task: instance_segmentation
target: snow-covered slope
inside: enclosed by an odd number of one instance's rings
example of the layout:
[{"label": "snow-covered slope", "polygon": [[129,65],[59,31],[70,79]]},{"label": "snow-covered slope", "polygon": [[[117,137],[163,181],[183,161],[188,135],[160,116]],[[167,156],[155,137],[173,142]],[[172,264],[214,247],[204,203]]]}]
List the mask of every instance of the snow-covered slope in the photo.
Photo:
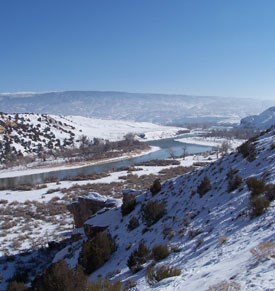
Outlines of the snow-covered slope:
[{"label": "snow-covered slope", "polygon": [[270,127],[275,125],[275,106],[269,108],[260,114],[258,115],[249,116],[242,119],[241,120],[240,126],[243,127],[247,128],[266,129],[270,128]]},{"label": "snow-covered slope", "polygon": [[15,112],[22,113],[26,112],[41,113],[60,115],[77,115],[107,119],[143,121],[155,122],[163,124],[174,123],[196,123],[225,121],[229,121],[239,122],[240,118],[253,114],[257,114],[267,108],[274,104],[270,101],[260,101],[251,99],[210,97],[179,95],[157,94],[114,92],[81,91],[67,91],[63,92],[27,93],[15,94],[17,93],[0,94],[0,107],[2,111],[11,113]]},{"label": "snow-covered slope", "polygon": [[162,138],[175,136],[177,132],[181,128],[162,126],[146,122],[142,122],[107,120],[97,119],[78,116],[59,116],[43,114],[12,114],[0,113],[0,161],[4,161],[8,153],[12,153],[18,157],[33,153],[37,154],[43,151],[57,150],[74,146],[79,146],[81,138],[85,136],[92,140],[93,138],[106,139],[113,141],[123,140],[124,136],[130,133],[137,134],[142,134],[144,140]]},{"label": "snow-covered slope", "polygon": [[[129,214],[122,216],[120,207],[101,211],[86,222],[87,227],[106,227],[109,232],[115,240],[117,248],[109,260],[101,267],[90,275],[90,280],[95,280],[98,276],[107,277],[114,281],[119,280],[123,282],[130,280],[136,282],[136,290],[206,290],[210,287],[222,283],[237,287],[240,289],[208,289],[212,290],[274,290],[275,282],[274,272],[275,242],[275,226],[274,222],[275,206],[273,200],[262,215],[254,216],[251,201],[251,191],[246,184],[247,178],[253,177],[264,182],[265,185],[269,184],[269,194],[267,195],[267,188],[257,195],[263,199],[274,200],[275,168],[275,148],[274,143],[275,129],[246,144],[252,154],[246,158],[246,147],[242,148],[241,153],[236,152],[226,156],[204,168],[162,183],[161,191],[153,196],[150,191],[145,190],[137,193],[135,209]],[[148,258],[142,269],[136,273],[132,273],[127,266],[128,258],[138,246],[142,240],[149,249],[159,244],[167,244],[171,251],[170,255],[162,261],[156,263],[155,268],[162,265],[175,267],[182,271],[180,275],[151,284],[147,283],[145,270],[153,258]],[[144,217],[144,210],[151,201],[156,201],[165,205],[165,214],[156,222],[148,226]],[[71,267],[75,264],[81,248],[78,241],[70,246],[75,252],[67,254],[66,249],[57,255],[55,261],[65,258]],[[137,227],[131,230],[127,228],[132,217],[136,217],[139,223]],[[210,184],[203,192],[202,181],[208,177]],[[236,182],[230,190],[229,180]],[[254,156],[254,144],[256,148],[256,156]]]}]

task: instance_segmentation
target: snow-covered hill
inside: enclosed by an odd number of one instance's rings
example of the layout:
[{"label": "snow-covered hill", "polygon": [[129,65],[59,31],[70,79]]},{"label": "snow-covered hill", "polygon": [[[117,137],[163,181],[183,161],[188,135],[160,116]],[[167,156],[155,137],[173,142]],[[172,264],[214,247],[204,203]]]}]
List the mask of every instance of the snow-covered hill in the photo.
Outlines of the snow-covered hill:
[{"label": "snow-covered hill", "polygon": [[66,91],[64,92],[30,93],[14,93],[0,94],[0,107],[2,111],[11,113],[15,112],[22,113],[26,112],[41,113],[45,113],[59,115],[78,115],[97,118],[121,120],[147,121],[151,122],[164,124],[173,123],[195,123],[228,121],[237,123],[243,117],[253,114],[257,114],[274,104],[270,101],[262,101],[250,99],[192,96],[182,95],[155,94],[116,92],[78,91]]},{"label": "snow-covered hill", "polygon": [[15,157],[25,156],[31,154],[38,154],[42,152],[53,151],[80,145],[83,135],[92,141],[94,138],[115,141],[122,140],[124,136],[130,133],[142,135],[143,139],[154,139],[175,136],[178,130],[183,128],[170,127],[162,126],[146,122],[139,122],[108,120],[97,119],[78,116],[59,116],[43,114],[12,114],[0,113],[0,162],[4,162],[8,155],[13,155],[12,160]]},{"label": "snow-covered hill", "polygon": [[[71,271],[62,264],[63,258],[72,270],[77,263],[81,264],[89,275],[89,281],[93,282],[105,277],[112,282],[121,281],[123,285],[131,286],[130,290],[268,290],[274,290],[275,242],[274,205],[275,191],[275,128],[243,144],[237,151],[194,171],[166,181],[156,182],[151,190],[125,190],[123,202],[119,198],[115,208],[101,210],[87,220],[83,228],[75,229],[70,240],[61,244],[51,243],[49,247],[12,257],[2,257],[0,271],[3,279],[0,286],[6,286],[7,279],[20,281],[32,279],[34,274],[46,268],[51,260],[53,264],[44,275],[35,290],[65,290],[52,288],[40,289],[39,284],[54,284],[56,279],[65,284],[69,284],[67,278],[74,277],[72,285],[86,279],[83,275],[75,277],[80,272]],[[44,201],[38,189],[31,194]],[[57,204],[59,197],[50,196],[52,203]],[[7,238],[2,241],[7,245],[11,241]],[[169,272],[177,276],[166,278]],[[15,221],[11,221],[11,227],[16,227]],[[31,202],[26,200],[25,210]],[[59,214],[60,223],[65,223]],[[10,196],[11,201],[19,199]],[[117,178],[122,174],[114,173]],[[83,287],[76,290],[87,290]],[[17,236],[16,230],[12,236]],[[50,184],[54,188],[58,185]],[[41,231],[45,231],[45,224]],[[2,207],[3,211],[9,208]],[[45,215],[50,215],[46,210]],[[110,181],[111,177],[105,177]],[[62,250],[56,253],[62,246]]]},{"label": "snow-covered hill", "polygon": [[[275,193],[275,129],[243,145],[238,152],[232,153],[206,167],[162,183],[161,190],[154,195],[148,190],[127,193],[137,202],[129,205],[129,209],[122,214],[120,206],[112,209],[104,209],[85,222],[85,234],[80,228],[75,233],[82,233],[86,239],[93,241],[95,233],[104,230],[109,232],[116,244],[116,249],[108,261],[90,275],[92,281],[99,277],[106,277],[113,281],[119,280],[125,283],[130,280],[132,285],[136,285],[133,290],[269,290],[274,290],[275,282],[274,272],[275,262],[275,226],[274,221],[275,207],[274,203]],[[79,262],[87,268],[83,255],[89,256],[87,243],[80,240],[69,245],[57,255],[54,262],[65,259],[71,267]],[[137,249],[142,241],[149,250],[160,244],[167,245],[170,251],[168,256],[158,261],[156,254],[148,255],[144,249],[138,253]],[[161,266],[177,268],[178,276],[165,279],[158,282],[157,270]],[[225,289],[220,286],[226,286],[231,288]],[[81,250],[84,243],[85,251]]]},{"label": "snow-covered hill", "polygon": [[258,115],[249,116],[242,119],[241,118],[240,126],[246,128],[266,129],[270,128],[270,127],[275,125],[275,106],[269,108],[260,114]]}]

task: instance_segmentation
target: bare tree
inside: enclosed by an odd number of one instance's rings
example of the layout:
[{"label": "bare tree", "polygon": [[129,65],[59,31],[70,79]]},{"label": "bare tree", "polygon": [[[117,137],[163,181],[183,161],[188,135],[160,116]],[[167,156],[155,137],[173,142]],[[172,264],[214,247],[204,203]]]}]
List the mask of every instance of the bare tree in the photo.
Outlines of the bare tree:
[{"label": "bare tree", "polygon": [[225,141],[223,142],[222,143],[220,149],[222,155],[223,155],[227,154],[230,148],[231,147],[229,142]]},{"label": "bare tree", "polygon": [[182,147],[183,153],[182,157],[185,158],[187,154],[187,145],[185,144],[184,143]]},{"label": "bare tree", "polygon": [[170,158],[175,159],[176,159],[176,156],[174,151],[172,151],[174,150],[170,148],[166,151],[168,151]]}]

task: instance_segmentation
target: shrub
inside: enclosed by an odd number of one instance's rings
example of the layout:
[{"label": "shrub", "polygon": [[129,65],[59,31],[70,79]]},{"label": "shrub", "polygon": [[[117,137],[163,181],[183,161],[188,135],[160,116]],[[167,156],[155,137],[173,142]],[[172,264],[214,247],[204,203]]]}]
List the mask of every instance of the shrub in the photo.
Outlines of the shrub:
[{"label": "shrub", "polygon": [[153,284],[158,282],[166,278],[177,276],[178,276],[181,274],[181,270],[177,268],[163,265],[159,267],[155,268],[155,266],[154,264],[150,264],[147,268],[146,273],[146,277],[147,281],[149,284]]},{"label": "shrub", "polygon": [[129,250],[132,246],[132,243],[128,243],[125,248],[125,250]]},{"label": "shrub", "polygon": [[222,245],[226,243],[226,242],[230,239],[226,236],[223,235],[219,237],[219,244]]},{"label": "shrub", "polygon": [[153,184],[150,188],[151,193],[153,194],[151,195],[156,195],[157,193],[161,191],[161,184],[159,179],[156,179],[153,183]]},{"label": "shrub", "polygon": [[242,178],[240,176],[236,175],[237,176],[233,176],[233,177],[228,179],[228,192],[231,192],[241,187],[242,183]]},{"label": "shrub", "polygon": [[152,256],[154,260],[159,261],[165,259],[170,253],[168,246],[165,244],[161,244],[154,246],[152,250]]},{"label": "shrub", "polygon": [[139,226],[139,222],[137,218],[134,216],[132,217],[131,218],[128,225],[128,230],[130,231],[138,227]]},{"label": "shrub", "polygon": [[149,258],[150,250],[148,249],[143,241],[141,241],[137,249],[133,251],[128,259],[127,264],[127,265],[132,272],[137,272],[142,269],[141,265],[145,263],[148,259]]},{"label": "shrub", "polygon": [[165,204],[164,202],[155,200],[156,201],[150,201],[142,206],[142,216],[147,226],[150,226],[154,224],[161,218],[165,215],[166,211]]},{"label": "shrub", "polygon": [[188,232],[188,236],[191,240],[192,239],[198,235],[202,233],[202,231],[198,229],[194,228],[191,228]]},{"label": "shrub", "polygon": [[7,287],[7,291],[27,291],[27,289],[24,284],[23,282],[21,282],[13,281],[9,283]]},{"label": "shrub", "polygon": [[110,258],[112,254],[116,249],[116,245],[114,240],[109,233],[105,232],[100,232],[95,235],[95,237],[88,241],[84,243],[81,253],[80,252],[79,264],[84,267],[85,273],[89,274],[104,264]]},{"label": "shrub", "polygon": [[229,179],[234,177],[238,172],[239,170],[238,169],[230,168],[227,173],[227,176]]},{"label": "shrub", "polygon": [[201,197],[205,195],[211,188],[211,186],[209,178],[206,175],[200,184],[197,188],[197,192],[199,193]]},{"label": "shrub", "polygon": [[172,245],[171,248],[171,252],[176,253],[182,252],[181,251],[181,250],[180,246],[176,245]]},{"label": "shrub", "polygon": [[81,291],[85,291],[87,286],[87,279],[81,267],[79,266],[74,270],[69,269],[67,263],[63,260],[55,264],[52,264],[49,268],[45,270],[43,274],[37,277],[34,281],[32,290],[37,291],[47,291],[51,290],[60,291],[73,291],[77,290]]},{"label": "shrub", "polygon": [[261,260],[271,258],[275,259],[275,243],[270,241],[266,241],[266,242],[261,243],[255,247],[250,250],[251,253],[259,260]]},{"label": "shrub", "polygon": [[146,269],[146,273],[145,274],[147,282],[151,285],[155,283],[156,283],[154,279],[154,271],[155,263],[152,263],[148,265]]},{"label": "shrub", "polygon": [[237,148],[238,152],[242,154],[244,158],[251,162],[255,160],[256,158],[256,153],[257,153],[255,144],[252,143],[253,140],[248,140]]},{"label": "shrub", "polygon": [[166,239],[170,240],[175,236],[175,232],[173,228],[171,227],[164,227],[162,231],[162,232],[164,239]]},{"label": "shrub", "polygon": [[232,281],[228,282],[224,282],[226,281],[210,286],[208,289],[208,291],[237,291],[241,290],[241,286],[237,283]]},{"label": "shrub", "polygon": [[15,268],[15,271],[11,279],[12,282],[22,283],[26,283],[27,282],[30,270],[30,268],[24,266],[20,264],[21,265],[17,264],[19,265]]},{"label": "shrub", "polygon": [[253,197],[257,196],[265,191],[265,184],[263,180],[259,180],[254,177],[251,177],[246,179],[246,183],[248,188],[251,192],[251,196]]},{"label": "shrub", "polygon": [[200,238],[198,239],[197,239],[195,243],[195,247],[198,248],[204,243],[204,240]]},{"label": "shrub", "polygon": [[120,281],[114,282],[109,281],[111,280],[104,279],[100,279],[95,282],[89,284],[87,290],[88,291],[103,291],[101,290],[108,291],[122,291],[122,285]]},{"label": "shrub", "polygon": [[137,290],[135,288],[137,284],[136,281],[135,281],[131,279],[126,280],[128,281],[124,281],[124,287],[123,291],[133,290]]},{"label": "shrub", "polygon": [[136,205],[136,201],[135,196],[128,193],[123,195],[123,202],[121,208],[121,212],[124,217],[126,215],[133,211]]},{"label": "shrub", "polygon": [[266,190],[266,197],[271,203],[274,199],[275,201],[275,185],[273,184],[269,184],[265,186]]},{"label": "shrub", "polygon": [[258,216],[262,215],[269,206],[270,205],[270,201],[268,201],[265,197],[261,196],[258,196],[251,199],[252,216]]},{"label": "shrub", "polygon": [[3,205],[8,204],[8,200],[2,199],[0,200],[0,204],[5,204]]}]

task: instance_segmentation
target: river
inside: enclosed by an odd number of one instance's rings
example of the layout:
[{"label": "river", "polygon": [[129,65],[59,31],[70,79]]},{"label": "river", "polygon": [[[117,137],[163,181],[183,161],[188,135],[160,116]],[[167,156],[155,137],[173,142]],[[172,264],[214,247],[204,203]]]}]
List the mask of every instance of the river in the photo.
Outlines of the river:
[{"label": "river", "polygon": [[[108,162],[97,165],[93,165],[85,166],[79,168],[75,168],[65,169],[41,173],[34,174],[15,177],[4,178],[0,178],[0,188],[10,188],[15,185],[22,184],[30,184],[43,183],[51,178],[62,180],[67,177],[74,177],[78,175],[87,175],[89,174],[105,172],[122,167],[126,167],[130,166],[146,161],[157,159],[165,159],[170,158],[171,152],[172,152],[174,156],[179,157],[185,153],[188,154],[193,154],[200,153],[208,151],[212,149],[212,147],[199,145],[187,144],[174,140],[174,138],[163,139],[145,142],[150,146],[156,146],[160,148],[159,150],[140,156],[126,159],[119,161]],[[189,135],[176,136],[179,138],[189,137]]]}]

